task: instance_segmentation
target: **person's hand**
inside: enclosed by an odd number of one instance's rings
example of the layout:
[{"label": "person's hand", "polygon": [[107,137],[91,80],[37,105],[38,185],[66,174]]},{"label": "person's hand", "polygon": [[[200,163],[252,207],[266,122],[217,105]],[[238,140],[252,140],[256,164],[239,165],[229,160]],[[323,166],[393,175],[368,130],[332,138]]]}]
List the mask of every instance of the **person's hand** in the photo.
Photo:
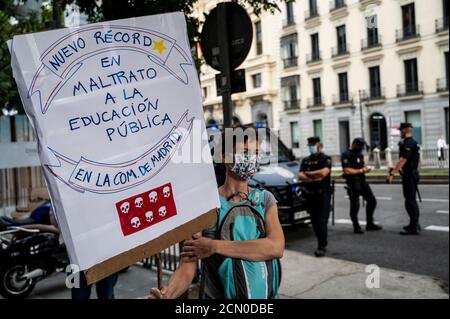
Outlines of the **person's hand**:
[{"label": "person's hand", "polygon": [[149,299],[173,299],[173,295],[168,287],[163,287],[160,289],[156,288],[152,288],[150,291],[148,298]]},{"label": "person's hand", "polygon": [[365,166],[364,171],[365,169],[365,173],[368,173],[372,171],[372,168],[368,166]]},{"label": "person's hand", "polygon": [[390,175],[389,175],[386,180],[387,184],[393,184],[394,176]]},{"label": "person's hand", "polygon": [[183,246],[182,252],[180,255],[184,262],[191,262],[196,261],[199,259],[204,259],[209,257],[214,254],[216,250],[216,246],[215,241],[209,238],[204,237],[200,234],[197,234],[192,237],[195,239],[186,241]]}]

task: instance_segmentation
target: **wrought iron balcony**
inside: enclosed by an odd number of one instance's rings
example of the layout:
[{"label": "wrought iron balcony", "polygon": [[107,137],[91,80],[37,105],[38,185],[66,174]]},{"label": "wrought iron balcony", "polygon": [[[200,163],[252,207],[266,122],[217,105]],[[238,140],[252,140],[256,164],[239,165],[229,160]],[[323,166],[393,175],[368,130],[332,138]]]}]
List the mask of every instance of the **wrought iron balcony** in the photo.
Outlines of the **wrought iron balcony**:
[{"label": "wrought iron balcony", "polygon": [[404,84],[397,85],[397,97],[401,98],[404,97],[414,96],[419,95],[423,95],[423,82],[419,81],[417,82],[412,82]]},{"label": "wrought iron balcony", "polygon": [[321,51],[317,52],[313,52],[312,54],[307,54],[306,58],[307,64],[313,63],[317,62],[322,61],[322,55]]},{"label": "wrought iron balcony", "polygon": [[353,104],[353,100],[351,96],[347,93],[345,94],[337,94],[333,95],[333,99],[332,104],[335,106],[342,105]]},{"label": "wrought iron balcony", "polygon": [[317,8],[313,10],[309,10],[305,11],[305,21],[307,21],[317,17],[319,17],[319,8]]},{"label": "wrought iron balcony", "polygon": [[370,102],[371,101],[385,100],[386,99],[385,94],[385,88],[375,87],[374,87],[369,90],[370,91],[363,90],[361,93],[361,97],[362,101]]},{"label": "wrought iron balcony", "polygon": [[332,49],[332,58],[338,57],[341,56],[348,55],[349,53],[349,44],[345,44],[345,45],[334,47]]},{"label": "wrought iron balcony", "polygon": [[307,108],[313,108],[322,107],[323,105],[323,98],[321,97],[315,97],[313,98],[309,98],[307,101]]},{"label": "wrought iron balcony", "polygon": [[437,91],[438,93],[447,92],[449,91],[449,84],[447,78],[440,78],[442,79],[437,79]]},{"label": "wrought iron balcony", "polygon": [[340,9],[343,8],[347,7],[346,1],[344,0],[335,0],[330,2],[330,12],[332,12]]},{"label": "wrought iron balcony", "polygon": [[420,37],[420,25],[411,25],[411,26],[398,30],[396,30],[396,41],[399,42],[400,42],[416,38]]},{"label": "wrought iron balcony", "polygon": [[298,57],[294,56],[296,57],[291,57],[283,59],[283,64],[285,69],[297,66],[298,64]]},{"label": "wrought iron balcony", "polygon": [[300,108],[300,100],[294,100],[296,99],[292,100],[283,101],[284,106],[284,110],[287,111],[299,110]]},{"label": "wrought iron balcony", "polygon": [[382,39],[380,34],[378,37],[370,38],[368,38],[361,40],[361,45],[362,51],[368,50],[374,48],[381,47],[382,45]]}]

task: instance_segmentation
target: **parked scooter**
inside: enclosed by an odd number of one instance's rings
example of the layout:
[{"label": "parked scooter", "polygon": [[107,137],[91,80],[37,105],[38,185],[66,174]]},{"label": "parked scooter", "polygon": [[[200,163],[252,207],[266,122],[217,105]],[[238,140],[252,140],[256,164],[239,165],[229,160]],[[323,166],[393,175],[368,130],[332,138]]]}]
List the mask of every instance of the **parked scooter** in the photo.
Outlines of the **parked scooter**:
[{"label": "parked scooter", "polygon": [[47,225],[10,226],[0,219],[0,295],[6,298],[12,298],[17,299],[24,298],[32,292],[37,282],[47,277],[56,272],[60,272],[65,271],[69,261],[65,246],[59,243],[59,231],[56,227]]}]

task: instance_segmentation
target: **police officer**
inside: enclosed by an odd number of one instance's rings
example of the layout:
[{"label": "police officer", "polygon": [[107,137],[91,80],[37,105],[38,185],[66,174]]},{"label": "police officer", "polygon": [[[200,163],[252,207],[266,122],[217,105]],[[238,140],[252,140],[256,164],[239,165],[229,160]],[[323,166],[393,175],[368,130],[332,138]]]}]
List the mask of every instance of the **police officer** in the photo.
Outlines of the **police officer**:
[{"label": "police officer", "polygon": [[371,188],[367,182],[365,174],[370,172],[370,168],[365,164],[364,157],[364,151],[367,145],[363,138],[356,138],[353,142],[350,149],[344,152],[341,157],[342,164],[344,175],[348,189],[350,201],[350,217],[353,224],[354,232],[356,234],[363,234],[363,231],[358,220],[358,214],[360,207],[360,196],[362,196],[367,203],[366,208],[366,231],[377,231],[383,228],[374,223],[373,217],[377,202]]},{"label": "police officer", "polygon": [[318,241],[318,247],[315,253],[316,258],[325,256],[328,243],[327,240],[327,228],[329,216],[331,208],[331,174],[332,162],[330,157],[322,153],[322,145],[319,137],[310,137],[308,140],[308,147],[311,155],[303,159],[300,167],[299,178],[305,184],[307,204],[307,210],[311,218],[314,231]]},{"label": "police officer", "polygon": [[417,142],[413,139],[412,134],[413,126],[409,123],[402,123],[400,127],[403,140],[399,144],[399,154],[400,158],[398,162],[387,178],[387,183],[392,184],[394,178],[397,173],[401,173],[402,179],[403,193],[405,200],[405,207],[408,213],[411,223],[403,228],[402,235],[419,235],[421,230],[419,222],[419,217],[420,213],[416,198],[420,176],[419,175],[418,167],[420,159],[420,147]]}]

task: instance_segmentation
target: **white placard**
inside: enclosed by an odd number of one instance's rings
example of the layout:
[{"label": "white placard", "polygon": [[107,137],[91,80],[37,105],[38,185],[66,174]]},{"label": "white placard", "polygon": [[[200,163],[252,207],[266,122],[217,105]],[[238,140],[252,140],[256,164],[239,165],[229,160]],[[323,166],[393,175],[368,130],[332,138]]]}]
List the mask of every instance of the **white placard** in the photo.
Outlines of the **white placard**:
[{"label": "white placard", "polygon": [[[10,44],[13,70],[27,114],[33,123],[39,143],[39,156],[44,169],[52,200],[72,262],[79,265],[83,270],[152,240],[167,232],[196,218],[219,205],[216,183],[212,163],[175,163],[173,159],[179,149],[191,139],[194,123],[200,123],[201,132],[205,132],[201,93],[197,72],[191,55],[184,16],[180,12],[87,25],[82,27],[16,36]],[[207,138],[201,140],[202,147],[207,147]]]}]

